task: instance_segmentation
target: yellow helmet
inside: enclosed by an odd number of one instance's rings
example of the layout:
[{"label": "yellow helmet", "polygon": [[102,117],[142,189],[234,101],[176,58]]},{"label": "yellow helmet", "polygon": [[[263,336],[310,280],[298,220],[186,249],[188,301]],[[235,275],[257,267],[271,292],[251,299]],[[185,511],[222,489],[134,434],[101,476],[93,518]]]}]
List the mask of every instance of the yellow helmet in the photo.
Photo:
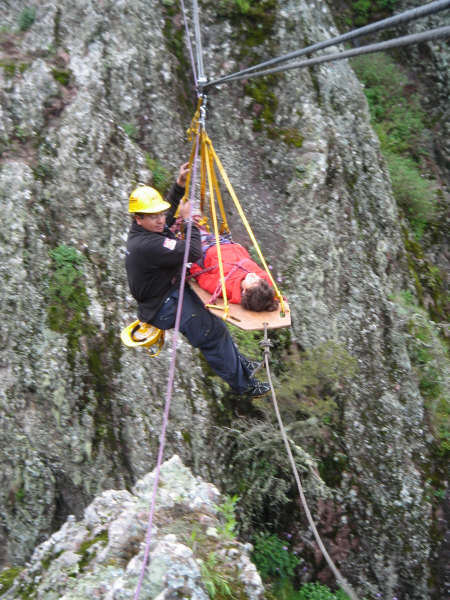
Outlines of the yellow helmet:
[{"label": "yellow helmet", "polygon": [[[140,320],[136,320],[121,331],[120,337],[123,344],[129,347],[138,347],[142,346],[146,348],[150,355],[150,356],[155,357],[159,355],[164,343],[164,331],[157,328],[151,325],[142,323]],[[145,334],[139,339],[134,336],[139,330]],[[156,345],[156,350],[151,351],[150,347]]]},{"label": "yellow helmet", "polygon": [[149,186],[139,186],[131,194],[129,198],[129,213],[158,213],[169,209],[171,205],[163,199],[160,193],[155,189]]}]

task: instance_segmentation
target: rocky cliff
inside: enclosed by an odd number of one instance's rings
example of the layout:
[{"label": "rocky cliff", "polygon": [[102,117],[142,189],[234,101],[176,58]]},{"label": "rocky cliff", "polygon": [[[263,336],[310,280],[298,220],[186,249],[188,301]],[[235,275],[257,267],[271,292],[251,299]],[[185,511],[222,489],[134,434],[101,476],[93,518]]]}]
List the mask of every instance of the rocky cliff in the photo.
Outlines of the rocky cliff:
[{"label": "rocky cliff", "polygon": [[[196,104],[178,1],[92,0],[30,2],[3,0],[1,8],[0,109],[1,287],[0,562],[6,566],[25,564],[36,546],[61,527],[70,514],[81,521],[64,526],[81,530],[84,511],[94,497],[111,488],[129,490],[155,465],[170,354],[166,349],[155,361],[120,346],[119,329],[135,318],[135,305],[128,292],[123,262],[128,225],[127,198],[137,181],[160,185],[189,154],[185,133]],[[412,359],[411,309],[398,300],[408,294],[421,317],[402,221],[360,83],[346,60],[267,79],[223,85],[209,94],[207,128],[259,240],[293,309],[293,331],[276,337],[277,378],[298,460],[321,532],[346,576],[367,597],[431,598],[439,584],[432,578],[434,553],[442,535],[433,508],[444,484],[435,477],[433,424]],[[274,524],[289,531],[305,558],[304,578],[329,578],[296,505],[269,406],[262,404],[239,420],[231,408],[237,402],[186,343],[181,341],[167,445],[167,455],[178,454],[195,474],[242,498],[242,519],[246,535]],[[211,77],[339,33],[328,5],[322,1],[265,0],[243,13],[241,2],[201,2],[205,71]],[[320,362],[319,384],[303,381],[305,364],[313,371]],[[230,222],[236,239],[245,241],[241,225],[230,210]],[[444,44],[426,46],[431,54],[445,56]],[[262,479],[273,485],[261,490]]]},{"label": "rocky cliff", "polygon": [[176,595],[205,600],[212,589],[221,592],[220,584],[235,590],[240,589],[242,594],[252,600],[257,600],[263,596],[263,586],[256,568],[249,560],[250,545],[243,545],[236,541],[220,514],[221,497],[216,487],[198,480],[175,456],[161,466],[158,498],[155,509],[151,535],[147,535],[148,511],[152,497],[155,473],[150,473],[136,483],[131,492],[111,490],[105,491],[86,508],[82,519],[76,522],[72,515],[63,527],[35,550],[29,565],[2,598],[18,599],[25,598],[84,600],[88,597],[115,598],[131,598],[137,588],[148,544],[148,567],[139,587],[141,598],[170,598]]}]

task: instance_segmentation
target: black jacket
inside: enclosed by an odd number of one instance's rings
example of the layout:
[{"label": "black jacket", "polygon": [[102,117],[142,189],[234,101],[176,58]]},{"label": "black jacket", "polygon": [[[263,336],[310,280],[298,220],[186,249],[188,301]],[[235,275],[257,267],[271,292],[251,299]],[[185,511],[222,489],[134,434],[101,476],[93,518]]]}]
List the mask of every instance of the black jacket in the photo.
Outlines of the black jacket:
[{"label": "black jacket", "polygon": [[[166,199],[171,205],[167,218],[164,233],[149,232],[134,221],[131,226],[128,237],[126,257],[126,270],[131,293],[138,303],[138,318],[142,321],[150,323],[158,311],[164,300],[179,283],[182,268],[185,249],[185,241],[177,238],[168,228],[174,221],[174,214],[184,193],[184,189],[175,183]],[[200,232],[193,224],[188,262],[195,262],[202,256]]]}]

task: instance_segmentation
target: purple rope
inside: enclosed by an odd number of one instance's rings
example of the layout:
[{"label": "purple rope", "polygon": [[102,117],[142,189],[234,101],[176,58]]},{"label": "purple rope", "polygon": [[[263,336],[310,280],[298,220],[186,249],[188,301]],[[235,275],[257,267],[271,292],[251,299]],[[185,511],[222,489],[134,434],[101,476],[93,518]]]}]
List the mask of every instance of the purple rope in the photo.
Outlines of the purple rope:
[{"label": "purple rope", "polygon": [[185,29],[186,39],[190,57],[193,75],[195,87],[197,90],[198,83],[192,47],[190,34],[187,23],[186,14],[184,3],[184,0],[181,0],[181,4]]},{"label": "purple rope", "polygon": [[[185,248],[179,292],[179,296],[172,343],[172,356],[170,366],[162,428],[160,436],[160,442],[152,494],[151,505],[146,536],[146,542],[143,562],[139,579],[133,600],[138,600],[139,597],[147,563],[150,549],[153,519],[156,501],[156,495],[165,443],[165,436],[169,418],[170,406],[174,379],[177,347],[178,338],[184,294],[184,290],[191,237],[192,227],[192,203],[195,185],[191,185],[190,210],[185,242]],[[192,181],[195,182],[197,175],[197,160],[199,145],[199,138],[197,135],[195,154],[193,164],[193,176]]]}]

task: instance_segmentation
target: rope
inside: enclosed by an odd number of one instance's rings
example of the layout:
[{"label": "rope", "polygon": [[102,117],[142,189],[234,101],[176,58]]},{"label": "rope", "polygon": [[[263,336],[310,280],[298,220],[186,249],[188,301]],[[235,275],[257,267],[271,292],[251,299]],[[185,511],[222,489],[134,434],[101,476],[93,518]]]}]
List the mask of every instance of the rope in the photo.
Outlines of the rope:
[{"label": "rope", "polygon": [[[139,597],[147,563],[150,549],[153,519],[156,501],[156,496],[165,444],[165,436],[169,418],[171,398],[172,394],[174,379],[178,336],[180,327],[182,307],[184,295],[184,291],[192,228],[192,202],[190,208],[190,212],[186,234],[185,243],[185,247],[179,292],[179,295],[172,344],[172,356],[170,364],[163,421],[161,430],[159,448],[152,493],[148,522],[143,562],[140,575],[134,597],[134,600],[138,600]],[[194,167],[193,180],[196,181],[196,160],[194,160]],[[193,196],[194,185],[191,189]],[[195,152],[198,153],[198,144]]]},{"label": "rope", "polygon": [[288,65],[232,77],[231,76],[226,82],[233,81],[271,74],[295,68],[302,68],[318,64],[339,60],[364,54],[372,53],[398,47],[406,46],[410,44],[436,40],[450,37],[450,26],[438,28],[425,32],[406,36],[383,42],[368,45],[338,53],[330,54],[315,58],[309,59]]},{"label": "rope", "polygon": [[264,361],[271,390],[273,404],[283,440],[284,444],[286,448],[289,460],[296,482],[300,498],[310,526],[312,530],[317,543],[329,567],[333,573],[338,583],[344,590],[351,600],[358,600],[357,596],[349,584],[340,572],[329,555],[320,537],[308,506],[304,492],[297,469],[280,413],[272,381],[269,364],[270,344],[267,333],[267,323],[265,323],[264,338],[262,345],[264,349]]},{"label": "rope", "polygon": [[330,46],[348,41],[384,29],[400,25],[419,18],[442,11],[450,6],[450,0],[436,0],[423,6],[408,10],[395,16],[384,19],[321,42],[306,47],[279,57],[266,61],[226,76],[221,77],[208,83],[205,88],[225,82],[234,78],[268,66],[273,65],[305,55]]},{"label": "rope", "polygon": [[181,0],[181,6],[183,15],[183,19],[185,28],[186,44],[187,44],[190,58],[192,71],[194,80],[195,88],[197,88],[198,82],[194,59],[192,46],[191,41],[191,37],[188,26],[187,21],[187,16],[184,3],[184,0]]}]

